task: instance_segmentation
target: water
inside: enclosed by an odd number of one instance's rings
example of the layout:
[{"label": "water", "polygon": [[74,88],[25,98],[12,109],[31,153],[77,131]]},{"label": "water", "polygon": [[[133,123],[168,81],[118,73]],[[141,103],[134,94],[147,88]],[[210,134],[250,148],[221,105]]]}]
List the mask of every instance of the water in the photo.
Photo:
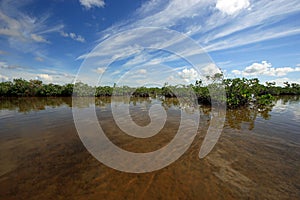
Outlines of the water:
[{"label": "water", "polygon": [[[210,107],[200,106],[201,117],[197,136],[188,151],[174,163],[158,171],[142,174],[124,173],[110,168],[102,164],[89,154],[83,145],[77,134],[72,117],[72,98],[21,98],[1,99],[0,108],[0,199],[298,199],[300,195],[300,104],[299,97],[281,97],[274,102],[274,106],[262,108],[251,107],[234,110],[227,110],[226,122],[221,137],[211,153],[203,159],[198,158],[199,149],[210,123]],[[130,114],[134,121],[142,127],[151,122],[146,110],[154,103],[160,103],[167,111],[168,118],[162,131],[153,137],[144,139],[131,137],[123,133],[115,124],[112,116],[109,98],[99,98],[96,102],[97,107],[96,112],[102,127],[109,138],[113,143],[126,150],[134,152],[149,152],[163,147],[174,137],[179,126],[180,110],[185,108],[174,99],[159,100],[143,98],[130,99]],[[84,112],[91,102],[88,98],[79,108]],[[114,100],[118,103],[123,104],[123,98]]]}]

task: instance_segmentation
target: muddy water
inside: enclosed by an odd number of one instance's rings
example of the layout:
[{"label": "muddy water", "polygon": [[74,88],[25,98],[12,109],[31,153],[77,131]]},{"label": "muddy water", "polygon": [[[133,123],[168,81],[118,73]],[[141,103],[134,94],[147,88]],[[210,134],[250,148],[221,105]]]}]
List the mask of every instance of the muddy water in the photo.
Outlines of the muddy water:
[{"label": "muddy water", "polygon": [[[211,153],[203,159],[198,158],[199,149],[210,123],[210,108],[201,106],[200,110],[201,116],[198,133],[194,141],[188,151],[174,163],[158,171],[142,174],[135,174],[116,171],[102,164],[90,155],[78,137],[72,117],[72,98],[34,98],[0,99],[0,199],[153,199],[299,199],[300,195],[300,102],[299,97],[282,97],[275,100],[274,105],[264,108],[250,107],[227,111],[226,122],[221,136],[217,144]],[[181,105],[174,99],[158,100],[167,111],[168,118],[162,131],[153,137],[145,139],[137,139],[123,133],[116,125],[112,117],[109,98],[101,98],[96,101],[97,107],[96,112],[100,123],[107,135],[113,143],[126,150],[136,152],[149,152],[160,148],[167,144],[175,136],[179,123]],[[133,99],[130,103],[130,113],[134,121],[141,126],[147,125],[150,121],[147,110],[156,99]],[[89,105],[88,99],[79,109],[85,110]],[[122,98],[116,100],[122,102]]]}]

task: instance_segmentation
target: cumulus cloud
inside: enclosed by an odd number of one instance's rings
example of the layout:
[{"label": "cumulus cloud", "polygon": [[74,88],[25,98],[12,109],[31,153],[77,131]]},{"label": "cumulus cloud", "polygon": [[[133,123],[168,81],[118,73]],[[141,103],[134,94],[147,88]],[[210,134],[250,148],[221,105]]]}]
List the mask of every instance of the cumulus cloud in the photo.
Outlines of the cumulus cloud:
[{"label": "cumulus cloud", "polygon": [[186,69],[181,70],[183,71],[178,72],[178,75],[187,82],[189,82],[193,80],[195,80],[199,77],[197,71],[192,68],[190,69],[184,68]]},{"label": "cumulus cloud", "polygon": [[138,73],[141,74],[146,74],[147,72],[147,70],[145,69],[142,69],[138,70]]},{"label": "cumulus cloud", "polygon": [[76,35],[75,33],[71,32],[72,33],[67,33],[62,31],[61,34],[63,37],[67,37],[79,42],[83,42],[81,43],[85,42],[85,38],[80,35]]},{"label": "cumulus cloud", "polygon": [[79,0],[80,4],[86,8],[87,9],[89,9],[93,7],[104,7],[105,5],[105,4],[104,0]]},{"label": "cumulus cloud", "polygon": [[224,13],[229,14],[227,15],[232,15],[237,13],[242,10],[247,8],[251,5],[250,4],[249,0],[218,0],[216,6],[217,9]]},{"label": "cumulus cloud", "polygon": [[263,61],[260,63],[254,63],[249,66],[248,66],[243,70],[233,70],[232,73],[236,75],[253,76],[263,75],[270,76],[284,76],[292,72],[298,72],[300,71],[300,67],[293,68],[291,67],[284,67],[276,68],[272,67],[272,64],[267,62],[268,61]]},{"label": "cumulus cloud", "polygon": [[96,70],[97,73],[99,74],[103,74],[105,71],[105,67],[98,67]]},{"label": "cumulus cloud", "polygon": [[202,76],[212,76],[219,73],[223,73],[222,72],[215,64],[211,63],[207,65],[201,69],[201,73],[203,73]]},{"label": "cumulus cloud", "polygon": [[38,74],[36,78],[39,79],[41,79],[45,81],[52,81],[53,79],[53,77],[47,74]]},{"label": "cumulus cloud", "polygon": [[284,86],[284,82],[295,83],[296,83],[300,84],[300,78],[298,79],[283,77],[279,77],[281,78],[277,78],[269,81],[270,82],[274,82],[277,84],[275,85]]},{"label": "cumulus cloud", "polygon": [[46,83],[63,84],[67,83],[71,83],[74,81],[75,75],[63,71],[59,71],[52,69],[37,69],[33,70],[33,68],[27,67],[25,66],[11,65],[5,62],[1,61],[0,62],[0,74],[3,76],[0,76],[0,81],[4,81],[11,80],[18,78],[21,78],[27,80],[31,80],[35,79],[40,80]]},{"label": "cumulus cloud", "polygon": [[8,77],[0,74],[0,81],[4,82],[2,81],[8,81],[10,79]]}]

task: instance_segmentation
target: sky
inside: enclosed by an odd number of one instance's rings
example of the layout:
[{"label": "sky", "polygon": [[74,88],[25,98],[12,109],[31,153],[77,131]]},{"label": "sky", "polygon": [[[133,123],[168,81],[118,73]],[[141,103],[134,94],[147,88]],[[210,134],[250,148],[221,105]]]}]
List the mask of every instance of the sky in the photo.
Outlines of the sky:
[{"label": "sky", "polygon": [[185,0],[36,0],[0,0],[0,81],[7,81],[16,78],[41,80],[46,83],[54,83],[59,84],[72,83],[77,80],[93,84],[111,85],[115,83],[122,85],[160,85],[166,82],[170,84],[189,84],[206,75],[223,71],[225,78],[245,77],[250,78],[259,78],[261,82],[274,81],[281,86],[286,81],[300,83],[300,0]]}]

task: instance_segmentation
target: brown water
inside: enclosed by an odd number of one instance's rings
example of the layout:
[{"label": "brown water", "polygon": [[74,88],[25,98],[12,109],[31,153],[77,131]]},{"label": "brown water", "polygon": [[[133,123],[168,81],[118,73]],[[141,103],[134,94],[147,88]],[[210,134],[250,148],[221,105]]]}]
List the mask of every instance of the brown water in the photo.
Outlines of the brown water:
[{"label": "brown water", "polygon": [[[120,172],[105,166],[92,157],[83,145],[78,136],[73,122],[71,106],[72,102],[71,98],[34,98],[0,99],[0,199],[153,199],[299,199],[300,195],[300,102],[299,97],[282,97],[275,101],[275,105],[267,108],[243,108],[235,110],[228,110],[225,126],[217,144],[211,153],[203,159],[199,159],[198,155],[200,147],[210,122],[210,107],[200,107],[201,117],[198,133],[193,143],[186,153],[175,162],[167,167],[151,173],[139,174]],[[162,132],[151,138],[143,139],[136,139],[123,133],[116,126],[111,115],[109,97],[96,100],[98,118],[108,137],[117,145],[127,150],[137,152],[148,152],[160,148],[168,143],[174,136],[179,125],[180,111],[179,103],[175,99],[160,100],[166,109],[169,116]],[[130,112],[133,119],[140,125],[145,125],[151,122],[147,114],[147,109],[154,101],[153,99],[132,99]],[[88,105],[88,101],[82,106],[83,111]]]}]

